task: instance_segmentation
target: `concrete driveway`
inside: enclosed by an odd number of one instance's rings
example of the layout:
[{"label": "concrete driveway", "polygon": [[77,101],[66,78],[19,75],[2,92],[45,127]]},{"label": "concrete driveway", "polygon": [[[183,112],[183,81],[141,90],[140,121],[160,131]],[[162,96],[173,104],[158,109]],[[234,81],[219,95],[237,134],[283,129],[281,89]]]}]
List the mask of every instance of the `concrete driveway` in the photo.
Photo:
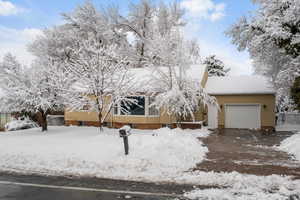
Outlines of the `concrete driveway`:
[{"label": "concrete driveway", "polygon": [[242,173],[261,175],[270,175],[274,174],[283,175],[291,175],[300,179],[300,162],[295,160],[288,154],[277,149],[275,145],[279,145],[281,141],[293,134],[292,132],[277,132],[270,135],[265,135],[258,131],[237,129],[225,129],[221,130],[217,130],[202,141],[209,147],[209,152],[206,160],[197,166],[195,170],[223,172],[229,172],[236,171]]}]

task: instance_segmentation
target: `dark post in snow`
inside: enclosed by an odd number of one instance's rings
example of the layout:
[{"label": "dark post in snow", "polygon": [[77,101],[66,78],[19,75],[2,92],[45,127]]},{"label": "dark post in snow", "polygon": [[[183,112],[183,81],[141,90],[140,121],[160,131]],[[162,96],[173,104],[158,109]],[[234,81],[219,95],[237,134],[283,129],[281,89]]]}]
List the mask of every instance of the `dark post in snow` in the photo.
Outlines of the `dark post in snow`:
[{"label": "dark post in snow", "polygon": [[123,127],[120,129],[119,130],[120,137],[124,138],[123,139],[124,145],[125,155],[128,155],[129,153],[129,148],[128,137],[130,134],[130,128],[128,127]]}]

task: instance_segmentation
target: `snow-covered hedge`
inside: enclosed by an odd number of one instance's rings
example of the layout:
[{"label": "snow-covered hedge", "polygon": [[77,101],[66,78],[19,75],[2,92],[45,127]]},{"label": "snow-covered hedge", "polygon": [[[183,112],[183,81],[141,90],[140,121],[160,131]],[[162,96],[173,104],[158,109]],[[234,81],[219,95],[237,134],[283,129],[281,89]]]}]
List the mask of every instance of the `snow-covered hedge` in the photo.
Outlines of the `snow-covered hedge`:
[{"label": "snow-covered hedge", "polygon": [[5,130],[8,131],[13,131],[26,129],[35,128],[39,126],[34,122],[31,120],[27,118],[23,119],[17,119],[13,120],[5,125]]}]

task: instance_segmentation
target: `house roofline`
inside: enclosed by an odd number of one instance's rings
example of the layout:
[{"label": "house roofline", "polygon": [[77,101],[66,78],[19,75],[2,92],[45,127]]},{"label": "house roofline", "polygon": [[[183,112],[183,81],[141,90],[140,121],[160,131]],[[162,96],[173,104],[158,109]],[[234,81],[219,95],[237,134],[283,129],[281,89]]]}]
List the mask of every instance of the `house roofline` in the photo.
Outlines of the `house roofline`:
[{"label": "house roofline", "polygon": [[211,92],[213,93],[207,93],[210,95],[221,95],[225,96],[236,95],[242,96],[243,95],[274,95],[275,97],[276,93],[277,92],[269,92],[253,93],[215,93]]}]

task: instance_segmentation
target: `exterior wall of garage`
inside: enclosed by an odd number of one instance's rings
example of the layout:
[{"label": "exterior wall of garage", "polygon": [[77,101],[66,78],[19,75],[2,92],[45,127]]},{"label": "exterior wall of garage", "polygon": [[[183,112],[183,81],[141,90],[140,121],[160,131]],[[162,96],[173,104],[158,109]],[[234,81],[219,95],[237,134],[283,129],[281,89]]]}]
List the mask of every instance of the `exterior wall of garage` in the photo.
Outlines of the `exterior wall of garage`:
[{"label": "exterior wall of garage", "polygon": [[225,126],[225,105],[228,104],[260,104],[261,106],[261,128],[264,129],[273,129],[275,126],[275,95],[270,94],[260,95],[250,95],[246,94],[248,95],[214,95],[217,99],[218,103],[221,107],[219,112],[218,115],[218,124],[220,128],[224,128]]}]

